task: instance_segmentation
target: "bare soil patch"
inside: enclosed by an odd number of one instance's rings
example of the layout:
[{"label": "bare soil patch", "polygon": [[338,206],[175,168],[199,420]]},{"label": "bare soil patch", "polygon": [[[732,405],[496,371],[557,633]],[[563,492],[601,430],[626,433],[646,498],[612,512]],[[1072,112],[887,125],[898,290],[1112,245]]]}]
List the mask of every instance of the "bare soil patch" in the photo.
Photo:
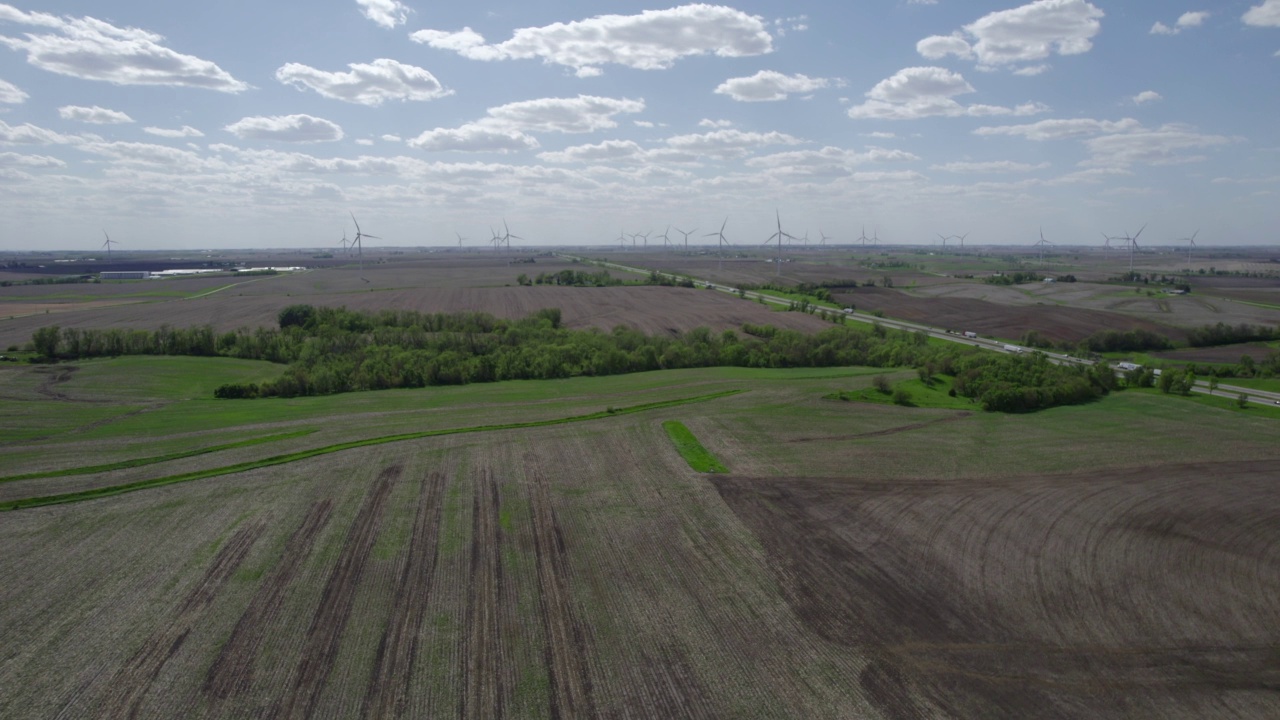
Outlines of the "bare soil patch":
[{"label": "bare soil patch", "polygon": [[1239,362],[1242,356],[1248,356],[1259,362],[1277,350],[1262,343],[1247,343],[1212,347],[1190,348],[1151,354],[1155,357],[1178,362],[1235,363]]},{"label": "bare soil patch", "polygon": [[1013,307],[975,299],[959,298],[941,299],[914,297],[889,288],[863,288],[836,296],[839,301],[853,304],[860,310],[880,310],[890,317],[1002,338],[1017,339],[1029,330],[1036,330],[1053,342],[1076,342],[1100,330],[1126,330],[1141,329],[1167,336],[1176,341],[1185,339],[1185,332],[1178,328],[1114,312],[1047,305]]},{"label": "bare soil patch", "polygon": [[883,483],[839,479],[712,477],[724,502],[759,536],[785,599],[813,634],[837,645],[864,649],[873,660],[859,678],[862,689],[887,717],[1199,717],[1196,708],[1232,706],[1243,716],[1264,717],[1280,710],[1280,668],[1268,660],[1280,645],[1280,631],[1269,619],[1280,613],[1280,568],[1272,552],[1280,541],[1280,490],[1275,487],[1273,462],[1234,462],[1005,480]]}]

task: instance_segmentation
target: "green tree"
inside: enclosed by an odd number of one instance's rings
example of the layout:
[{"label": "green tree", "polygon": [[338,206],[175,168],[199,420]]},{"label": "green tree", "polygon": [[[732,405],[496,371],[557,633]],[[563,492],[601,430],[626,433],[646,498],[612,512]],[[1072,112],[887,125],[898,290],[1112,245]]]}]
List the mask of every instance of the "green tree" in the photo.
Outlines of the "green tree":
[{"label": "green tree", "polygon": [[32,337],[32,345],[37,354],[49,361],[56,360],[61,335],[59,326],[55,325],[37,329]]},{"label": "green tree", "polygon": [[1213,395],[1217,389],[1219,385],[1219,379],[1215,376],[1211,376],[1208,381],[1208,386],[1209,394]]},{"label": "green tree", "polygon": [[1238,395],[1236,401],[1238,407],[1243,409],[1247,407],[1249,401],[1249,397],[1246,393],[1242,393]]}]

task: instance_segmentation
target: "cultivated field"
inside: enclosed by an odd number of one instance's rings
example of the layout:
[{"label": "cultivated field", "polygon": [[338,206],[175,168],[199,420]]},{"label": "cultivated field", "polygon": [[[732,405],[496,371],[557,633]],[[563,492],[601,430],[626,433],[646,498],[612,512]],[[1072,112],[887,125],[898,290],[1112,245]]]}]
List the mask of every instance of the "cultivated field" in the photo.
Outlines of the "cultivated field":
[{"label": "cultivated field", "polygon": [[[867,387],[877,370],[855,368],[779,371],[712,369],[281,400],[212,401],[208,391],[221,382],[271,376],[274,366],[217,359],[123,358],[47,368],[0,364],[0,412],[25,439],[0,446],[3,501],[206,472],[201,478],[81,502],[0,512],[0,717],[342,717],[869,717],[1273,717],[1280,713],[1280,625],[1280,488],[1272,481],[1280,455],[1280,412],[1127,390],[1096,403],[1016,416],[824,400],[824,394]],[[680,421],[730,472],[707,476],[689,468],[662,426]]]}]

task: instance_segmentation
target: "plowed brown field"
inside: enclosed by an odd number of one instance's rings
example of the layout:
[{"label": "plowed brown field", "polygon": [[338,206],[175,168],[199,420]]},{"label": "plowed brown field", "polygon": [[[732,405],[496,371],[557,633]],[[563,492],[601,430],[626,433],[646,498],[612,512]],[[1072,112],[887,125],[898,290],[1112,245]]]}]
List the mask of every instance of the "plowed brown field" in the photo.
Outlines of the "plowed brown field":
[{"label": "plowed brown field", "polygon": [[965,298],[921,298],[888,288],[869,287],[838,295],[837,301],[854,304],[860,310],[879,310],[889,317],[1008,339],[1018,339],[1029,330],[1037,330],[1049,340],[1071,342],[1080,340],[1098,331],[1109,329],[1119,330],[1144,329],[1178,340],[1185,340],[1185,332],[1181,329],[1113,312],[1050,305],[1012,306]]}]

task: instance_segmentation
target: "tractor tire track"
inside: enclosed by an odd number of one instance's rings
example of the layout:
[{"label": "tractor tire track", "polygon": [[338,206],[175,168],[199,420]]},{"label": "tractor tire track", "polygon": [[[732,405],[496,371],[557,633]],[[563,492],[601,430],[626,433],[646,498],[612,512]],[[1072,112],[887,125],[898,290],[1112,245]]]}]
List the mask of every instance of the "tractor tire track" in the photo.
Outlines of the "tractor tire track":
[{"label": "tractor tire track", "polygon": [[384,469],[367,495],[351,526],[337,562],[325,586],[303,644],[300,663],[292,684],[273,709],[271,718],[308,718],[312,716],[337,657],[343,632],[350,617],[362,576],[380,530],[384,513],[391,490],[403,471],[403,465],[394,465]]},{"label": "tractor tire track", "polygon": [[468,720],[487,718],[497,719],[504,716],[505,689],[502,674],[500,610],[504,593],[501,560],[503,534],[500,523],[500,503],[497,485],[490,468],[485,467],[477,480],[473,502],[473,519],[470,572],[467,595],[466,635],[462,654],[465,664],[462,669],[464,692],[461,702],[460,715]]},{"label": "tractor tire track", "polygon": [[263,643],[275,620],[279,615],[287,592],[305,561],[310,556],[317,537],[327,525],[332,511],[332,501],[327,499],[312,504],[299,526],[291,535],[279,560],[270,574],[258,588],[206,675],[202,691],[214,704],[247,692],[252,684],[256,660]]},{"label": "tractor tire track", "polygon": [[179,651],[186,639],[265,530],[265,524],[260,522],[240,528],[218,552],[203,576],[189,593],[167,624],[153,632],[138,651],[118,670],[108,686],[108,693],[99,712],[99,718],[134,718],[138,716],[149,689],[168,661]]},{"label": "tractor tire track", "polygon": [[426,474],[421,481],[418,506],[408,554],[398,581],[389,623],[381,639],[363,708],[363,716],[367,718],[407,717],[411,680],[418,653],[418,639],[428,612],[431,588],[438,558],[437,546],[446,480],[443,473],[437,471]]},{"label": "tractor tire track", "polygon": [[531,481],[530,500],[541,612],[546,644],[545,655],[547,674],[550,681],[550,716],[554,718],[573,717],[592,717],[596,715],[587,660],[587,630],[574,611],[564,538],[553,508],[550,486],[535,457],[530,454],[525,456],[526,472]]},{"label": "tractor tire track", "polygon": [[877,431],[847,435],[798,438],[787,440],[788,443],[799,443],[823,441],[834,441],[859,439],[891,435],[921,429],[938,424],[954,422],[970,417],[973,413],[966,411],[953,415],[928,421],[913,423]]}]

